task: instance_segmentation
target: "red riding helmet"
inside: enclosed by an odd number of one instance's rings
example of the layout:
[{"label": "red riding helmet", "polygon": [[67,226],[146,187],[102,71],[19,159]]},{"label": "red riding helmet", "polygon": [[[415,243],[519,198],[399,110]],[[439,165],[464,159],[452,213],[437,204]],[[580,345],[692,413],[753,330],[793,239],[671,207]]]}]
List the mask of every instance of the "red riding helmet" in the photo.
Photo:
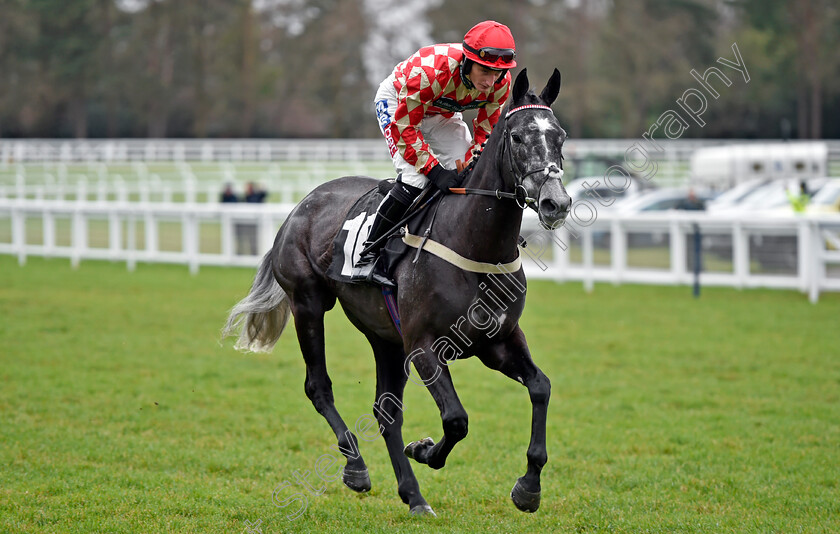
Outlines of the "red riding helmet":
[{"label": "red riding helmet", "polygon": [[515,55],[515,43],[509,28],[503,24],[493,21],[484,21],[477,24],[466,33],[463,42],[463,50],[466,57],[475,62],[493,69],[504,70],[516,67]]}]

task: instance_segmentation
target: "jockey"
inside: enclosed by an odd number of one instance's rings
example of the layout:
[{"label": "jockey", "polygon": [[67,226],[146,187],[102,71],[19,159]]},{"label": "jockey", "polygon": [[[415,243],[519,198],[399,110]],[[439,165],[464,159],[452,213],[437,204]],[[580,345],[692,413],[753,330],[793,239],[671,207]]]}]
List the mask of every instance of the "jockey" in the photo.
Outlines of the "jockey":
[{"label": "jockey", "polygon": [[[460,183],[455,162],[462,159],[465,165],[478,154],[500,116],[500,111],[509,96],[511,81],[510,69],[516,66],[514,40],[508,27],[495,21],[483,21],[469,30],[461,43],[438,44],[422,48],[397,66],[380,85],[374,100],[376,115],[398,175],[397,182],[379,206],[366,243],[366,247],[381,237],[399,221],[413,201],[430,181],[445,194]],[[379,247],[360,256],[353,273],[353,279],[371,279]],[[474,139],[462,116],[462,111],[477,109],[477,116],[473,122]]]}]

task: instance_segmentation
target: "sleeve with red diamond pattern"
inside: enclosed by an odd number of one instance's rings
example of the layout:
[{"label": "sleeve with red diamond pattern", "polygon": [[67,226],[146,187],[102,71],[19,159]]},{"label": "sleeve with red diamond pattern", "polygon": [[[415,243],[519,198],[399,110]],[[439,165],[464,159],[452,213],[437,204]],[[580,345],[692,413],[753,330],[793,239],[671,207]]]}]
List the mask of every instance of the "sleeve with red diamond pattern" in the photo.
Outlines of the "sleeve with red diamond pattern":
[{"label": "sleeve with red diamond pattern", "polygon": [[479,109],[477,116],[473,122],[474,139],[472,145],[465,155],[464,164],[469,163],[470,159],[477,156],[481,150],[481,146],[488,139],[493,128],[500,118],[501,114],[501,109],[508,99],[510,92],[511,75],[508,71],[501,82],[496,84],[493,93],[491,93],[489,103],[483,107]]},{"label": "sleeve with red diamond pattern", "polygon": [[414,66],[398,94],[398,104],[394,114],[394,121],[391,126],[397,129],[397,148],[404,159],[415,167],[419,173],[425,174],[433,167],[438,164],[438,160],[432,153],[419,128],[428,108],[438,95],[434,89],[441,86],[435,78],[435,69],[421,66]]}]

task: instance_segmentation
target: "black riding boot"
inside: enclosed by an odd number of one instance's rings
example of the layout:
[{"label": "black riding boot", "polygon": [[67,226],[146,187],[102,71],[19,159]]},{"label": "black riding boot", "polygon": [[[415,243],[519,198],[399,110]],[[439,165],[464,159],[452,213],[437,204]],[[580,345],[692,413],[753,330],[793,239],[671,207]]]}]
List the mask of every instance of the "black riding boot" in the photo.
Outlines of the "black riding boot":
[{"label": "black riding boot", "polygon": [[[402,183],[398,181],[379,206],[368,237],[363,246],[367,248],[381,238],[399,222],[414,199],[423,190]],[[351,278],[355,280],[363,280],[370,281],[380,284],[394,286],[393,282],[375,269],[380,250],[388,239],[383,239],[361,256],[354,266]]]}]

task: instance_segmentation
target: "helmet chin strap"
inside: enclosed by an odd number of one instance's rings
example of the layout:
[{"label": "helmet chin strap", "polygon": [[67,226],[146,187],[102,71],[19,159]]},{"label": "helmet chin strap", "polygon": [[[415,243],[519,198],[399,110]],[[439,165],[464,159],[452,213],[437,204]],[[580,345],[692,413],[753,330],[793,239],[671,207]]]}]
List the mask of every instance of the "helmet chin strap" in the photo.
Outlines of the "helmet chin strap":
[{"label": "helmet chin strap", "polygon": [[469,72],[474,62],[470,59],[464,56],[462,62],[460,66],[460,75],[463,85],[469,90],[476,88],[472,82],[468,77]]}]

